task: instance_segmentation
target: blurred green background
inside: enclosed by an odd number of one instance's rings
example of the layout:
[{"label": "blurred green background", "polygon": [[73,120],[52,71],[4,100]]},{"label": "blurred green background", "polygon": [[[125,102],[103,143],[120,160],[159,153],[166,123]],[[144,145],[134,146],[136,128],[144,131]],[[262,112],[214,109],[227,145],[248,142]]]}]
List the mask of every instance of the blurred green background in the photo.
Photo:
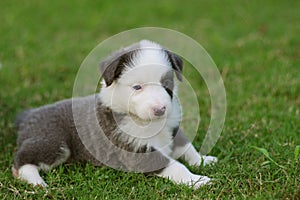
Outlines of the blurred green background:
[{"label": "blurred green background", "polygon": [[[300,172],[297,145],[300,145],[300,32],[300,1],[293,0],[289,1],[239,1],[235,0],[223,1],[170,1],[75,1],[1,0],[0,5],[0,166],[0,198],[5,199],[38,199],[42,198],[57,199],[172,199],[235,199],[296,199],[300,198]],[[209,176],[216,180],[213,184],[194,191],[184,186],[177,186],[166,180],[139,174],[119,172],[105,168],[97,168],[87,164],[62,166],[42,175],[49,184],[48,191],[39,188],[33,188],[13,178],[10,171],[15,146],[16,132],[13,125],[15,114],[25,108],[39,106],[72,96],[72,88],[77,71],[84,58],[97,44],[113,35],[126,30],[146,26],[163,27],[173,29],[188,35],[200,43],[212,57],[224,79],[227,95],[228,110],[224,129],[221,137],[211,153],[219,157],[220,162],[215,166],[201,168],[189,167],[193,172]],[[207,115],[202,116],[203,123],[199,129],[199,135],[193,143],[199,148],[209,121],[209,97],[202,94],[199,98],[200,107]],[[192,84],[201,82],[197,76],[186,74]],[[253,146],[264,148],[269,153],[269,157]],[[197,88],[207,94],[204,83]]]}]

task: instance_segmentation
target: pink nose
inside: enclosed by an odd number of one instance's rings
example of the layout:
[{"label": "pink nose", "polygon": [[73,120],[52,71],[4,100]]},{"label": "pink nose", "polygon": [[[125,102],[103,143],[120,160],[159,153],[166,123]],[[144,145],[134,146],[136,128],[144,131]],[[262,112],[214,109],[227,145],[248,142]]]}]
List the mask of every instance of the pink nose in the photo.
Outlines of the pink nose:
[{"label": "pink nose", "polygon": [[153,110],[155,116],[160,116],[164,115],[166,108],[165,106],[160,106],[162,107],[154,107]]}]

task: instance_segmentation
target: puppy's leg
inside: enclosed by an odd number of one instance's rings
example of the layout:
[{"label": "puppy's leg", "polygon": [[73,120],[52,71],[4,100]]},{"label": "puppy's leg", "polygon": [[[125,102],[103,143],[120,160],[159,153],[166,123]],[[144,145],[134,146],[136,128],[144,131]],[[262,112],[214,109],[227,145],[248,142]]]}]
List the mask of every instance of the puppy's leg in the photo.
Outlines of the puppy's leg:
[{"label": "puppy's leg", "polygon": [[22,166],[17,170],[13,167],[13,173],[16,178],[19,178],[26,181],[28,183],[33,185],[34,186],[41,185],[42,187],[46,187],[47,185],[44,180],[43,180],[39,174],[38,170],[38,166],[30,164],[26,164]]},{"label": "puppy's leg", "polygon": [[65,143],[60,140],[56,140],[41,138],[30,138],[23,141],[20,146],[18,151],[16,153],[12,170],[15,177],[23,180],[30,184],[36,185],[40,185],[44,187],[46,186],[46,184],[39,174],[38,170],[40,169],[45,170],[49,170],[53,167],[58,165],[66,161],[70,155],[70,151]]},{"label": "puppy's leg", "polygon": [[166,167],[161,171],[157,174],[158,176],[168,178],[178,184],[185,184],[194,188],[197,188],[208,183],[209,183],[210,179],[208,177],[204,176],[197,175],[192,173],[182,164],[175,160],[170,160],[170,162],[167,167]]},{"label": "puppy's leg", "polygon": [[174,144],[172,156],[174,158],[181,158],[188,162],[189,165],[195,165],[200,166],[203,162],[203,166],[204,165],[212,164],[217,162],[217,158],[212,156],[203,156],[199,154],[189,140],[188,140],[180,129],[179,128],[176,134],[175,132],[174,140]]}]

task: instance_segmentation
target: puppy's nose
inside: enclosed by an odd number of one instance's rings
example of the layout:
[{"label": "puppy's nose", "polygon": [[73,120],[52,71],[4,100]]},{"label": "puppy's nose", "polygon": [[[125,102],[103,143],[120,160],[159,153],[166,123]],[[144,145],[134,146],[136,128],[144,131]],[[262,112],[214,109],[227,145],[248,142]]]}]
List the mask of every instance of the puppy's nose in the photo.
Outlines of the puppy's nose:
[{"label": "puppy's nose", "polygon": [[166,106],[162,106],[160,107],[154,107],[153,110],[155,116],[160,116],[164,115],[164,114],[166,110]]}]

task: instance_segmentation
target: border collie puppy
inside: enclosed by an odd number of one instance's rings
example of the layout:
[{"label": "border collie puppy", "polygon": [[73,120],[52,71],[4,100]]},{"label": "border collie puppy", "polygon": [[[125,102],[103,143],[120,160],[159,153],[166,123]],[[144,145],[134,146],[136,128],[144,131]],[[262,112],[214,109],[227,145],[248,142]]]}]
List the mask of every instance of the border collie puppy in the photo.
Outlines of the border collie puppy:
[{"label": "border collie puppy", "polygon": [[16,122],[18,129],[18,149],[15,155],[12,171],[14,176],[34,185],[47,186],[39,174],[39,170],[48,170],[65,162],[71,162],[86,161],[98,166],[108,166],[118,169],[152,174],[169,179],[178,184],[184,184],[196,188],[210,182],[208,177],[191,173],[185,166],[175,159],[181,158],[191,165],[209,164],[216,162],[217,158],[210,156],[201,156],[184,135],[179,127],[181,118],[181,111],[177,96],[177,89],[175,77],[181,82],[183,63],[180,57],[160,45],[150,41],[143,40],[114,53],[100,64],[100,69],[103,79],[100,93],[89,96],[64,100],[38,108],[28,110],[18,115]]}]

